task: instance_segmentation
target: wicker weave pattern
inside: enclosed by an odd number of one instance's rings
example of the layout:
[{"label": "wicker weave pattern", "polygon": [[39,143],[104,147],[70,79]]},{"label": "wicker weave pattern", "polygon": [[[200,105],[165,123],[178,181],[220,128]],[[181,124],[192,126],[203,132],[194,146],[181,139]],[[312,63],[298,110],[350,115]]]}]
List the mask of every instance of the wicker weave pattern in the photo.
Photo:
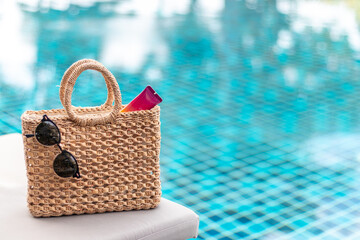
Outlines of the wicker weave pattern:
[{"label": "wicker weave pattern", "polygon": [[[107,123],[82,126],[70,119],[65,109],[34,111],[26,111],[22,116],[22,126],[28,182],[28,207],[32,215],[36,217],[42,217],[89,213],[93,213],[139,209],[147,209],[156,207],[160,201],[161,194],[159,161],[160,145],[160,109],[158,106],[150,110],[125,113],[117,113],[116,119],[112,123]],[[60,178],[54,172],[52,165],[55,158],[60,152],[56,146],[44,146],[38,143],[35,138],[26,138],[23,134],[32,134],[42,118],[42,114],[47,114],[59,127],[61,134],[61,142],[62,148],[72,153],[77,158],[82,178]],[[104,106],[99,107],[83,108],[73,108],[73,112],[83,119],[90,118],[99,114],[106,116],[113,110],[111,106]]]}]

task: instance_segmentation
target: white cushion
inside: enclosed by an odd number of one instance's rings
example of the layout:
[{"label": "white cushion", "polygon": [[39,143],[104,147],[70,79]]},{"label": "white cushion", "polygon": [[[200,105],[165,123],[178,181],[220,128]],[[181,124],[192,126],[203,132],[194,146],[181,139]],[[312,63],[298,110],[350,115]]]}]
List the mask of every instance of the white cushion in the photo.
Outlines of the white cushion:
[{"label": "white cushion", "polygon": [[196,238],[198,233],[199,217],[191,210],[168,200],[162,198],[160,205],[156,208],[151,210],[132,211],[85,215],[44,218],[35,218],[31,216],[26,207],[26,176],[25,163],[23,157],[23,146],[20,134],[11,134],[9,135],[0,136],[0,210],[0,239],[35,239],[39,240],[60,239],[75,239],[80,240],[103,239],[121,239],[128,240],[137,239],[150,240],[161,239],[182,240],[192,238]]}]

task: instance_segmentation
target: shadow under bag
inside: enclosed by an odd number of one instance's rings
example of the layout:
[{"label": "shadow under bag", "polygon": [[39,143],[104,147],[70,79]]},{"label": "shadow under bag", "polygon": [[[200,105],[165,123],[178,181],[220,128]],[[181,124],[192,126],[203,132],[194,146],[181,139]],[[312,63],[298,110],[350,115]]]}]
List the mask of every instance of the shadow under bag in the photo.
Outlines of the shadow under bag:
[{"label": "shadow under bag", "polygon": [[[84,59],[73,64],[65,73],[62,79],[60,89],[60,100],[65,109],[59,109],[35,111],[26,111],[22,116],[22,128],[28,183],[28,191],[27,200],[30,213],[36,217],[43,217],[102,212],[147,209],[154,208],[160,203],[161,195],[159,157],[160,151],[160,107],[156,106],[150,110],[146,110],[131,112],[119,112],[123,108],[120,90],[115,78],[101,63],[90,59]],[[106,82],[108,93],[106,103],[98,107],[75,107],[71,105],[71,96],[76,80],[82,72],[89,69],[101,72]]]}]

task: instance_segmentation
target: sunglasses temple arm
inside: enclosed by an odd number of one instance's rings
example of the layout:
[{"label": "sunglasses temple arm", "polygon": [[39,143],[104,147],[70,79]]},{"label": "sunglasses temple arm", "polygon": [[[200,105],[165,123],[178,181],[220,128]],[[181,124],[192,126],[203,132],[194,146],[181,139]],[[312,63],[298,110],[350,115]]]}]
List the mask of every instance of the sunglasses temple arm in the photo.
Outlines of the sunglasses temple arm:
[{"label": "sunglasses temple arm", "polygon": [[[50,120],[47,115],[43,115],[43,119],[41,120],[42,122],[46,120]],[[26,138],[34,137],[36,135],[32,134],[25,134]]]}]

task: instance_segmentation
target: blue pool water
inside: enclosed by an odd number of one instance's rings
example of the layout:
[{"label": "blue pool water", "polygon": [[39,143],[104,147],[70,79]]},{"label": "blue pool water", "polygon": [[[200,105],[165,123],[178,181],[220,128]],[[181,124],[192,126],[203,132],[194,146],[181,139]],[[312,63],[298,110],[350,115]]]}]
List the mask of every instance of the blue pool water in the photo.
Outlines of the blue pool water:
[{"label": "blue pool water", "polygon": [[[61,108],[58,92],[62,74],[70,64],[81,58],[93,58],[102,62],[113,72],[119,83],[126,104],[147,85],[151,85],[165,99],[161,106],[162,136],[161,160],[163,196],[197,211],[200,217],[199,239],[322,239],[326,240],[347,239],[360,239],[360,20],[359,4],[352,1],[228,1],[187,1],[174,3],[170,1],[130,2],[116,2],[96,3],[80,6],[74,4],[48,7],[40,4],[13,4],[3,2],[0,8],[0,134],[21,132],[20,116],[25,110]],[[100,105],[106,100],[106,88],[100,74],[86,71],[77,82],[72,104],[80,106]]]}]

